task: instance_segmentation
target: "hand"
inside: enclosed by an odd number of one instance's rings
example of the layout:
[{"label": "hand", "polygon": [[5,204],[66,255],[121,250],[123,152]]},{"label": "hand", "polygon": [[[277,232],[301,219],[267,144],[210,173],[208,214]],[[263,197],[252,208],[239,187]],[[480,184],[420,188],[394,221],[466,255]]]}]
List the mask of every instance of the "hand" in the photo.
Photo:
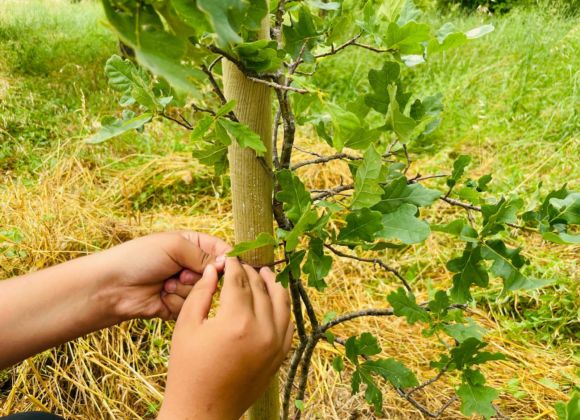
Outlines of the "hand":
[{"label": "hand", "polygon": [[218,273],[212,265],[207,266],[200,281],[196,283],[185,302],[177,321],[173,335],[165,399],[158,419],[182,420],[187,419],[239,419],[247,408],[264,392],[270,380],[281,364],[290,347],[294,328],[290,322],[290,303],[288,293],[275,279],[274,273],[268,268],[262,268],[259,274],[248,265],[242,265],[236,258],[228,258],[225,265],[224,283],[221,291],[219,307],[215,317],[208,319],[208,314],[218,281]]},{"label": "hand", "polygon": [[153,234],[139,238],[110,249],[98,255],[102,264],[111,268],[113,281],[107,282],[112,289],[108,292],[113,302],[113,310],[120,320],[159,317],[163,319],[176,319],[187,296],[196,282],[200,279],[204,269],[211,263],[219,272],[224,269],[225,255],[231,248],[227,243],[213,236],[188,231]]}]

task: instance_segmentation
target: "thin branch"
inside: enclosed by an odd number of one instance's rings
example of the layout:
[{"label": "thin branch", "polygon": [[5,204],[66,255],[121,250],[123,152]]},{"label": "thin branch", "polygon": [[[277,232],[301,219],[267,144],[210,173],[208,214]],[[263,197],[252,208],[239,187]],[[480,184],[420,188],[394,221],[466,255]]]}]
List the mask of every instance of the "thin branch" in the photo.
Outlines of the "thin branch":
[{"label": "thin branch", "polygon": [[257,83],[260,83],[268,86],[278,90],[282,90],[296,92],[301,94],[305,94],[309,93],[309,91],[305,89],[298,88],[287,85],[283,85],[278,83],[262,79],[257,77],[251,76],[247,76],[248,79]]},{"label": "thin branch", "polygon": [[305,306],[312,328],[315,332],[319,330],[319,323],[312,304],[306,290],[305,290],[304,286],[300,280],[298,280],[297,283],[300,295]]},{"label": "thin branch", "polygon": [[404,170],[403,169],[403,174],[406,174],[408,170],[409,170],[412,163],[412,161],[408,152],[407,146],[404,143],[403,145],[403,149],[407,163],[407,164]]},{"label": "thin branch", "polygon": [[209,66],[208,69],[210,71],[212,71],[215,66],[223,59],[223,56],[220,55],[215,59],[213,61]]},{"label": "thin branch", "polygon": [[373,316],[391,316],[395,314],[392,308],[386,308],[384,309],[370,309],[362,310],[345,314],[337,317],[330,321],[320,326],[319,331],[324,332],[333,327],[340,324],[360,317]]},{"label": "thin branch", "polygon": [[406,392],[407,396],[409,396],[418,391],[424,388],[437,381],[442,377],[444,376],[448,369],[450,365],[449,361],[439,372],[436,376],[431,379],[426,381],[419,385],[413,388]]},{"label": "thin branch", "polygon": [[160,115],[165,118],[174,122],[188,130],[193,130],[193,126],[188,122],[186,120],[184,121],[179,120],[165,113],[161,113]]},{"label": "thin branch", "polygon": [[354,45],[356,45],[356,41],[363,35],[359,34],[337,47],[333,45],[331,45],[331,50],[328,52],[323,53],[312,56],[316,59],[322,58],[334,55],[338,53],[348,47]]},{"label": "thin branch", "polygon": [[[312,357],[313,353],[318,342],[318,338],[316,335],[312,335],[310,338],[308,343],[304,352],[300,379],[298,387],[298,391],[296,397],[297,400],[303,400],[304,398]],[[296,409],[294,417],[294,420],[299,420],[302,414],[300,410]]]},{"label": "thin branch", "polygon": [[422,175],[418,174],[413,178],[409,179],[408,183],[415,183],[431,179],[444,178],[450,176],[447,174],[441,174],[425,176],[420,176]]},{"label": "thin branch", "polygon": [[356,42],[351,45],[358,47],[369,50],[376,53],[393,53],[397,51],[394,49],[383,49],[371,46],[372,45],[363,44]]},{"label": "thin branch", "polygon": [[234,64],[241,72],[247,76],[251,75],[255,76],[256,74],[255,72],[251,72],[245,68],[244,64],[239,60],[235,57],[229,53],[214,45],[208,45],[207,48],[213,53],[221,55],[221,56]]},{"label": "thin branch", "polygon": [[[331,189],[325,190],[324,191],[320,190],[321,192],[311,198],[315,201],[319,201],[332,196],[337,195],[343,192],[344,191],[346,191],[354,189],[354,184],[350,184],[346,185],[343,185],[335,187]],[[317,190],[314,191],[317,192]]]},{"label": "thin branch", "polygon": [[195,111],[209,114],[213,116],[216,116],[216,112],[210,109],[206,108],[200,107],[194,103],[192,103],[191,106]]},{"label": "thin branch", "polygon": [[473,205],[468,203],[464,203],[460,201],[450,198],[446,196],[442,196],[444,197],[440,197],[441,200],[455,206],[458,206],[468,210],[472,210],[480,212],[482,211],[481,207]]},{"label": "thin branch", "polygon": [[295,378],[307,344],[307,341],[301,341],[299,345],[294,352],[291,359],[288,369],[287,378],[285,383],[283,392],[282,413],[282,420],[287,420],[289,413],[290,401]]},{"label": "thin branch", "polygon": [[367,258],[359,257],[355,255],[345,253],[335,248],[328,244],[324,244],[324,246],[336,255],[342,257],[364,262],[375,264],[394,275],[402,282],[404,286],[408,291],[412,291],[411,287],[405,278],[395,269],[391,267],[378,258]]},{"label": "thin branch", "polygon": [[396,392],[410,403],[417,409],[429,417],[436,418],[440,417],[443,412],[454,402],[458,399],[457,395],[455,395],[451,398],[438,410],[434,412],[429,410],[429,409],[421,404],[409,395],[405,393],[401,388],[395,388]]},{"label": "thin branch", "polygon": [[201,68],[204,73],[208,76],[210,83],[212,86],[214,92],[218,97],[222,104],[224,106],[227,102],[225,96],[222,91],[213,74],[205,65],[202,65]]},{"label": "thin branch", "polygon": [[352,155],[345,153],[339,153],[334,155],[326,156],[321,156],[315,159],[300,162],[292,166],[291,170],[295,170],[305,166],[316,164],[320,164],[335,160],[343,159],[356,160],[361,160],[364,158],[357,156]]}]

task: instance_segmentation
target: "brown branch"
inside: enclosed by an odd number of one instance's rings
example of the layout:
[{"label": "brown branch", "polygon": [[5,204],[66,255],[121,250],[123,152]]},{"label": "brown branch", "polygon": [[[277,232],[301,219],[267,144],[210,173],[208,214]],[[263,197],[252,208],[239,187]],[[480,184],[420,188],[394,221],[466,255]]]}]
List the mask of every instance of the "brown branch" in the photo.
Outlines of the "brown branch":
[{"label": "brown branch", "polygon": [[312,304],[306,290],[305,290],[304,286],[300,280],[298,279],[297,283],[301,298],[304,304],[313,330],[315,331],[319,331],[319,323]]},{"label": "brown branch", "polygon": [[202,65],[201,68],[204,73],[208,76],[210,83],[212,86],[214,92],[219,99],[223,106],[227,103],[225,96],[222,91],[213,74],[211,70],[210,70],[204,65]]},{"label": "brown branch", "polygon": [[300,162],[292,166],[291,170],[295,170],[305,166],[316,164],[320,164],[335,160],[343,159],[356,160],[361,160],[364,158],[357,156],[352,155],[345,153],[338,153],[338,154],[327,156],[321,156],[315,159]]},{"label": "brown branch", "polygon": [[288,420],[291,395],[294,382],[301,360],[307,345],[307,341],[301,341],[299,345],[294,352],[291,359],[288,369],[287,378],[285,383],[283,392],[282,413],[282,420]]},{"label": "brown branch", "polygon": [[182,118],[184,121],[179,120],[165,113],[161,113],[160,115],[165,118],[174,122],[188,130],[193,130],[193,126],[186,120]]},{"label": "brown branch", "polygon": [[331,51],[319,54],[312,56],[316,59],[322,58],[334,55],[338,53],[348,47],[356,44],[357,39],[359,39],[362,35],[363,34],[359,34],[337,47],[335,47],[332,43],[331,47]]},{"label": "brown branch", "polygon": [[[306,346],[303,357],[301,373],[300,379],[298,387],[298,391],[296,397],[297,400],[303,400],[304,398],[308,377],[310,367],[313,353],[318,342],[318,338],[316,335],[312,335],[309,340]],[[302,414],[300,410],[296,409],[295,411],[294,420],[299,420]]]},{"label": "brown branch", "polygon": [[319,331],[324,332],[333,327],[340,324],[360,317],[373,316],[391,316],[395,314],[392,308],[386,308],[384,309],[370,309],[362,310],[341,315],[326,323],[320,326]]},{"label": "brown branch", "polygon": [[429,417],[436,418],[440,417],[443,412],[454,402],[458,399],[457,395],[455,395],[448,400],[440,409],[435,412],[431,411],[426,407],[421,404],[409,395],[405,393],[402,389],[395,387],[396,392],[405,399],[412,405],[421,412]]},{"label": "brown branch", "polygon": [[317,201],[322,200],[329,197],[340,194],[344,191],[346,191],[354,189],[354,184],[350,184],[346,185],[343,185],[335,187],[331,189],[325,190],[314,190],[314,192],[318,192],[320,193],[316,195],[311,198],[315,201]]},{"label": "brown branch", "polygon": [[324,246],[336,255],[342,257],[351,259],[363,262],[371,263],[377,265],[396,276],[403,284],[408,291],[412,291],[411,287],[405,278],[395,269],[391,267],[378,258],[367,258],[359,257],[355,255],[345,253],[335,248],[328,244],[324,244]]},{"label": "brown branch", "polygon": [[468,210],[472,210],[480,212],[482,211],[481,207],[473,205],[468,203],[464,203],[458,200],[453,199],[448,197],[449,196],[444,196],[439,198],[441,199],[441,200],[455,206],[458,206]]},{"label": "brown branch", "polygon": [[254,81],[254,82],[263,84],[278,90],[280,90],[296,92],[302,94],[306,94],[310,92],[306,89],[296,88],[288,85],[284,85],[274,82],[262,79],[262,78],[251,76],[247,76],[248,79]]},{"label": "brown branch", "polygon": [[209,114],[213,116],[216,116],[216,112],[210,109],[206,108],[200,107],[194,103],[192,103],[191,106],[195,111]]}]

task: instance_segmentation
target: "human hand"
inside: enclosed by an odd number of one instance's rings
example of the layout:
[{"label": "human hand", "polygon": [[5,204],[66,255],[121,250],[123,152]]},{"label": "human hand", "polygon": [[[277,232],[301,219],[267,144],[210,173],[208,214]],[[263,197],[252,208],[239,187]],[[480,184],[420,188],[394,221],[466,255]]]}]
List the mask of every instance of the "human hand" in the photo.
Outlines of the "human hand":
[{"label": "human hand", "polygon": [[200,279],[204,269],[211,263],[217,271],[222,271],[225,263],[225,255],[231,248],[227,243],[214,236],[188,231],[153,234],[130,241],[98,254],[102,265],[108,266],[112,273],[107,283],[108,291],[115,315],[121,320],[158,317],[165,319],[176,319],[187,296],[193,287]]},{"label": "human hand", "polygon": [[268,268],[262,268],[259,274],[250,266],[241,264],[236,258],[227,258],[225,265],[224,281],[220,296],[219,307],[215,316],[208,319],[208,314],[218,281],[218,271],[210,264],[204,271],[202,279],[196,283],[184,304],[173,334],[165,399],[158,420],[206,419],[239,419],[244,412],[265,390],[270,380],[281,364],[290,347],[294,328],[290,322],[290,302],[288,293],[275,279],[274,273]]}]

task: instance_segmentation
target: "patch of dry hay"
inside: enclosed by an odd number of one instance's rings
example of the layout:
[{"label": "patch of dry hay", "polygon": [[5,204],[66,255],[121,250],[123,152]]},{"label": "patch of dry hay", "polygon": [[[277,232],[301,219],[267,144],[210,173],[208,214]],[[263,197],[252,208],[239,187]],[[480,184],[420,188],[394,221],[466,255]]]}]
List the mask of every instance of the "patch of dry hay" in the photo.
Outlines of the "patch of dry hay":
[{"label": "patch of dry hay", "polygon": [[[228,238],[232,237],[229,199],[199,195],[193,208],[168,205],[141,213],[133,211],[131,199],[150,184],[161,187],[189,181],[192,176],[208,176],[204,169],[192,165],[189,156],[180,154],[162,157],[145,157],[142,164],[124,167],[122,163],[135,157],[127,156],[106,166],[93,168],[81,159],[77,146],[67,145],[57,149],[46,162],[37,183],[31,186],[7,177],[0,181],[0,230],[17,228],[25,238],[18,247],[27,254],[19,259],[0,254],[0,279],[61,262],[85,253],[95,251],[148,232],[172,229],[195,229]],[[155,320],[131,322],[81,338],[27,360],[0,376],[0,414],[37,409],[56,412],[70,419],[110,419],[153,418],[163,393],[171,324]],[[488,329],[492,350],[501,351],[508,355],[508,360],[494,363],[484,369],[490,383],[503,391],[510,378],[517,378],[527,395],[519,399],[504,391],[498,405],[503,413],[515,419],[534,418],[554,418],[553,402],[566,398],[564,394],[541,383],[546,378],[556,382],[572,381],[574,365],[570,354],[530,343],[513,341],[504,336],[498,325],[485,312],[477,311],[472,315]],[[312,292],[316,307],[341,313],[363,308],[387,306],[386,295],[398,286],[392,277],[366,264],[343,260],[337,262],[328,281],[330,288],[323,294]],[[314,354],[305,417],[311,419],[375,418],[361,396],[351,396],[347,371],[341,377],[331,369],[331,360],[340,351],[324,342]],[[421,381],[436,375],[428,362],[436,357],[440,346],[436,340],[422,337],[419,327],[410,327],[398,318],[367,318],[354,321],[336,328],[335,334],[341,338],[368,330],[380,338],[384,355],[396,357],[418,373]],[[404,256],[391,251],[384,256],[396,267],[408,266],[418,259],[427,262],[415,278],[429,281],[435,286],[448,283],[450,276],[443,264],[454,250],[434,236],[425,245],[414,247]],[[301,170],[311,187],[326,188],[349,180],[348,168],[341,162],[318,167],[307,167]],[[384,386],[384,404],[387,419],[418,419],[424,417],[389,389]],[[417,400],[435,410],[452,394],[453,380],[445,378],[416,395]],[[456,401],[442,418],[451,419],[460,418],[459,405]],[[417,298],[420,302],[428,297],[425,281],[418,284]],[[442,206],[432,218],[445,219],[454,211]]]}]

